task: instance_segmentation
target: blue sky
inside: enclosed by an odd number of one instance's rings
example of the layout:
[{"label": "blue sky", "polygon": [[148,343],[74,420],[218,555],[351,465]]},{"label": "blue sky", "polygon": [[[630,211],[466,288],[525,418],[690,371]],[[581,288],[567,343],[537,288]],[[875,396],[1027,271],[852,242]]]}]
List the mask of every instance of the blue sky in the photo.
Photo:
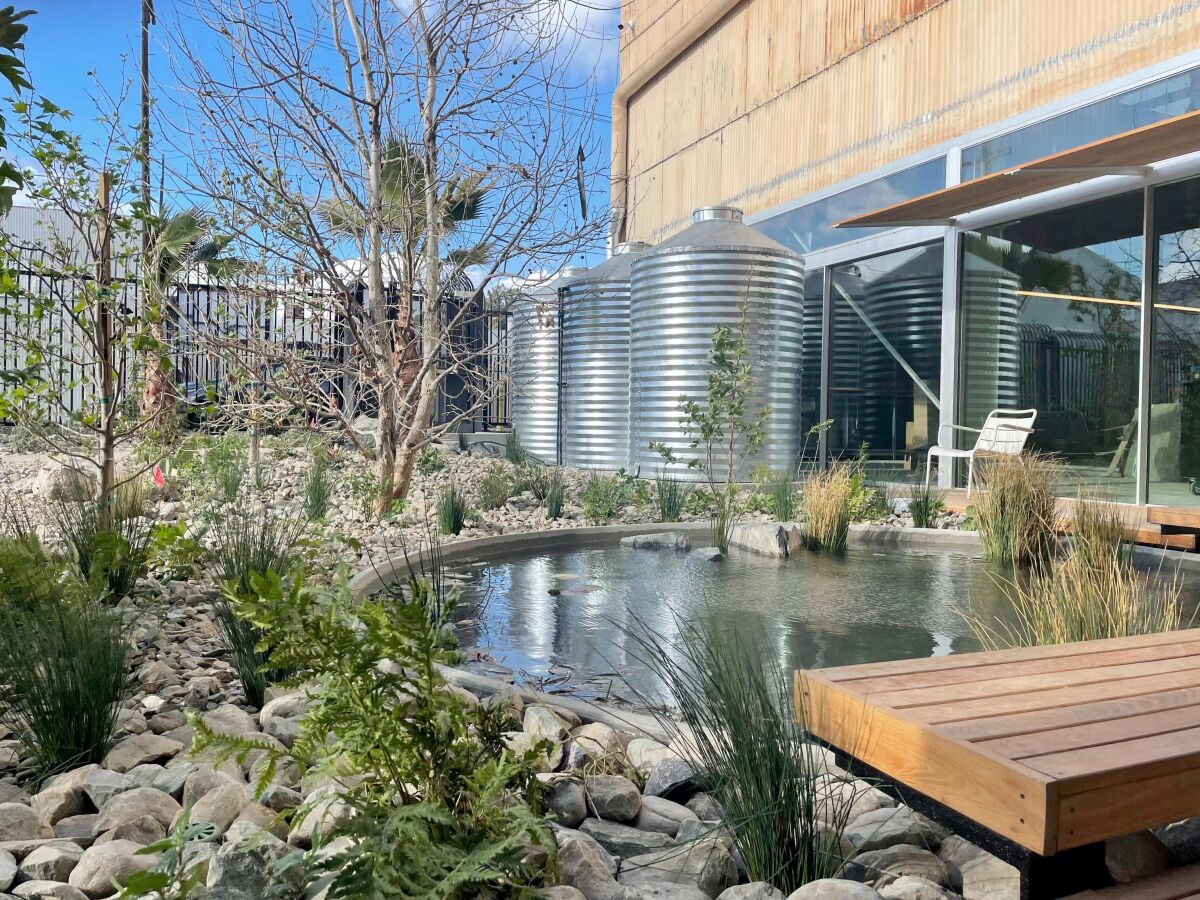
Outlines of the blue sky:
[{"label": "blue sky", "polygon": [[[118,93],[124,80],[137,78],[141,0],[17,0],[16,7],[34,9],[26,42],[26,60],[36,92],[73,112],[73,128],[86,138],[99,132],[93,99],[98,84],[112,94]],[[606,174],[609,155],[611,96],[617,73],[617,28],[619,0],[545,0],[549,4],[573,4],[580,31],[573,36],[582,71],[597,71],[597,105],[593,130]],[[155,82],[155,101],[168,117],[172,113],[173,87],[163,48],[155,45],[155,40],[163,40],[161,27],[152,31],[151,68]],[[180,22],[187,29],[192,8],[205,0],[155,0],[160,23]],[[123,117],[130,123],[137,122],[136,91],[132,91]],[[607,174],[595,177],[590,189],[607,197]],[[295,9],[308,8],[309,0],[295,0]]]}]

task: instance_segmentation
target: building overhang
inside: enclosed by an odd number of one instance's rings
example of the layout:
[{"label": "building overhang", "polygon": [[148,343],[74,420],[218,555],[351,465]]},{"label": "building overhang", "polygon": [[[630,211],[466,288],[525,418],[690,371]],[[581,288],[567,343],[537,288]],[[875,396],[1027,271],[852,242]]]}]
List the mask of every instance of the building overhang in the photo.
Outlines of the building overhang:
[{"label": "building overhang", "polygon": [[952,225],[957,217],[978,210],[1104,176],[1145,177],[1153,164],[1200,150],[1200,111],[1194,111],[1083,145],[912,199],[838,222],[836,227],[891,227],[925,225]]}]

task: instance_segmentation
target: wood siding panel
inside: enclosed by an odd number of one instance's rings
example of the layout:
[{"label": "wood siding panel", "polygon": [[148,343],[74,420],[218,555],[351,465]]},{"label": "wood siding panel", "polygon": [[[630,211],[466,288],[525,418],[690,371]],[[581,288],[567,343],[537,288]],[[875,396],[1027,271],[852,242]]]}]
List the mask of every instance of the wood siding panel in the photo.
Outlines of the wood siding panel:
[{"label": "wood siding panel", "polygon": [[[744,0],[718,26],[632,98],[629,121],[630,187],[629,239],[659,240],[688,220],[693,206],[735,202],[751,213],[867,171],[965,133],[1193,50],[1200,9],[1195,0],[1054,0]],[[711,0],[626,0],[621,19],[635,24],[622,32],[621,68],[626,73],[645,62],[659,45]],[[658,182],[664,206],[646,202],[654,190],[639,181]],[[723,152],[706,149],[715,137]],[[718,159],[720,170],[705,170]]]}]

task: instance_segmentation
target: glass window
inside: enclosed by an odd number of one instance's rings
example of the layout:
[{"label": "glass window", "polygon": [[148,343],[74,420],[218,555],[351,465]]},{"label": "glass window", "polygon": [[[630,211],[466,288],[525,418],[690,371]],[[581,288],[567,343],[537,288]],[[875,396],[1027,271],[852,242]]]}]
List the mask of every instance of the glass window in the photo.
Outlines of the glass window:
[{"label": "glass window", "polygon": [[1157,257],[1153,288],[1154,322],[1151,385],[1151,429],[1149,463],[1149,499],[1152,503],[1174,505],[1200,505],[1198,478],[1200,474],[1200,178],[1157,188],[1154,200],[1154,237]]},{"label": "glass window", "polygon": [[962,150],[962,181],[970,180],[1103,138],[1200,109],[1200,69],[1193,69],[1107,98]]},{"label": "glass window", "polygon": [[[1063,488],[1070,495],[1082,485],[1115,499],[1132,500],[1134,492],[1142,255],[1142,196],[1136,192],[1088,204],[1042,214],[963,236],[959,424],[978,428],[992,408],[1037,408],[1038,416],[1027,447],[1055,454],[1066,462],[1073,476]],[[959,433],[959,446],[971,446],[972,435]]]},{"label": "glass window", "polygon": [[829,416],[834,420],[827,437],[832,457],[845,457],[864,452],[873,480],[906,481],[919,473],[925,451],[936,441],[939,417],[943,248],[940,242],[890,253],[834,268],[832,275],[831,371],[829,395]]},{"label": "glass window", "polygon": [[804,295],[804,311],[801,349],[800,406],[800,430],[802,459],[808,463],[818,458],[819,436],[811,431],[820,420],[822,318],[824,269],[816,268],[805,272]]},{"label": "glass window", "polygon": [[763,233],[802,254],[879,232],[879,228],[834,228],[836,223],[852,216],[868,212],[945,188],[945,157],[938,158],[858,186],[756,223],[755,227]]}]

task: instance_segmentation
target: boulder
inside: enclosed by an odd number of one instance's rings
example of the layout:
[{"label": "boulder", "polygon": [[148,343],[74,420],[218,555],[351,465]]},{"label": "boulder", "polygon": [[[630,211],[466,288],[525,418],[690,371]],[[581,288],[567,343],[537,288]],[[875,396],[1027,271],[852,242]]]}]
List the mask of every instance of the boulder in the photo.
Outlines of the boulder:
[{"label": "boulder", "polygon": [[880,900],[880,894],[872,888],[862,883],[841,879],[820,879],[810,882],[788,895],[787,900]]},{"label": "boulder", "polygon": [[288,843],[306,849],[312,846],[314,836],[318,832],[327,834],[332,827],[352,815],[352,807],[341,797],[339,789],[333,785],[314,790],[308,797],[309,807],[305,816],[293,824],[288,836]]},{"label": "boulder", "polygon": [[180,742],[148,731],[126,739],[113,746],[105,758],[103,767],[119,773],[124,773],[144,763],[156,763],[171,759],[184,750],[184,745]]},{"label": "boulder", "polygon": [[672,883],[688,885],[696,888],[713,898],[738,882],[737,866],[723,841],[715,839],[702,839],[682,845],[677,845],[665,850],[626,859],[622,866],[619,880],[622,885],[639,887],[661,883]]},{"label": "boulder", "polygon": [[1188,865],[1200,861],[1200,816],[1194,817],[1153,829],[1153,833],[1167,849],[1173,865]]},{"label": "boulder", "polygon": [[865,781],[853,779],[849,780],[832,775],[820,775],[816,781],[818,803],[817,816],[824,823],[837,827],[844,827],[869,813],[882,809],[890,809],[896,806],[895,800]]},{"label": "boulder", "polygon": [[216,771],[207,766],[200,766],[188,775],[183,786],[181,798],[181,804],[185,807],[193,806],[202,798],[212,791],[224,786],[233,785],[242,786],[241,780],[236,780],[224,773]]},{"label": "boulder", "polygon": [[[46,845],[34,849],[23,859],[19,868],[22,881],[37,880],[67,882],[71,873],[82,857],[84,850],[76,844],[64,841]],[[1,885],[4,877],[0,877]]]},{"label": "boulder", "polygon": [[859,852],[878,850],[900,844],[916,846],[936,851],[949,832],[938,824],[906,807],[880,807],[857,817],[846,826],[844,834]]},{"label": "boulder", "polygon": [[40,880],[24,882],[12,889],[13,897],[24,898],[31,898],[31,900],[88,900],[88,896],[77,888],[67,883]]},{"label": "boulder", "polygon": [[698,821],[697,815],[685,806],[658,796],[643,796],[640,809],[634,825],[641,830],[658,832],[673,837],[677,835],[682,824],[686,821]]},{"label": "boulder", "polygon": [[587,815],[587,794],[581,780],[569,776],[541,774],[537,777],[547,783],[543,800],[549,812],[555,821],[567,828],[576,828]]},{"label": "boulder", "polygon": [[702,792],[695,795],[683,805],[691,811],[702,821],[721,821],[724,817],[724,811],[716,799],[707,793]]},{"label": "boulder", "polygon": [[98,769],[87,776],[82,785],[82,790],[95,809],[100,809],[115,796],[138,787],[137,783],[127,775],[102,769]]},{"label": "boulder", "polygon": [[565,740],[568,734],[568,725],[557,713],[545,706],[529,706],[525,711],[523,722],[523,731],[534,738],[555,742]]},{"label": "boulder", "polygon": [[220,832],[224,833],[249,802],[247,797],[245,788],[241,785],[230,782],[219,786],[204,794],[191,809],[190,820],[196,822],[207,822],[215,825]]},{"label": "boulder", "polygon": [[572,761],[572,766],[580,766],[588,760],[599,761],[624,761],[624,743],[616,730],[607,725],[598,722],[586,724],[572,731],[573,757],[582,757],[578,762]]},{"label": "boulder", "polygon": [[157,842],[165,836],[167,830],[161,822],[152,815],[147,814],[139,816],[114,827],[97,836],[92,844],[100,844],[115,840],[128,840],[143,846]]},{"label": "boulder", "polygon": [[10,853],[6,851],[0,850],[0,891],[4,891],[8,889],[16,878],[18,873],[18,866],[15,857]]},{"label": "boulder", "polygon": [[789,554],[789,546],[791,542],[790,528],[780,523],[738,523],[732,527],[729,537],[729,545],[757,554],[777,558],[786,558]]},{"label": "boulder", "polygon": [[1111,877],[1118,883],[1126,884],[1152,877],[1161,873],[1167,869],[1169,862],[1169,854],[1166,846],[1150,831],[1143,831],[1105,841],[1105,863]]},{"label": "boulder", "polygon": [[552,741],[523,732],[506,732],[504,736],[506,745],[512,752],[518,755],[523,755],[531,750],[535,745],[540,744],[544,751],[542,756],[535,760],[534,771],[542,773],[554,772],[562,762],[564,751],[563,746],[560,742]]},{"label": "boulder", "polygon": [[557,860],[560,881],[566,886],[575,887],[589,900],[624,900],[626,893],[617,883],[614,877],[618,862],[592,838],[575,830],[556,828],[554,834],[558,849]]},{"label": "boulder", "polygon": [[205,724],[216,733],[234,737],[255,733],[259,730],[256,722],[246,711],[233,704],[225,704],[203,715],[202,719]]},{"label": "boulder", "polygon": [[293,866],[282,872],[278,869],[279,863],[292,851],[286,844],[268,833],[261,830],[246,839],[222,845],[208,863],[206,886],[212,897],[224,900],[259,900],[280,894],[293,897],[303,886],[304,876],[302,866]]},{"label": "boulder", "polygon": [[879,889],[879,895],[890,900],[956,900],[956,895],[936,884],[920,877],[906,875]]},{"label": "boulder", "polygon": [[860,852],[846,863],[843,872],[846,878],[871,884],[877,890],[906,875],[919,877],[939,885],[948,885],[949,879],[946,865],[932,851],[906,844],[895,844],[882,849]]},{"label": "boulder", "polygon": [[61,784],[63,785],[47,787],[30,798],[30,806],[43,822],[52,826],[65,817],[82,814],[90,810],[81,784]]},{"label": "boulder", "polygon": [[93,832],[98,835],[143,816],[151,816],[164,828],[169,828],[182,807],[170,795],[152,788],[136,788],[115,796],[104,805],[93,827]]},{"label": "boulder", "polygon": [[585,779],[584,783],[588,797],[589,809],[595,817],[621,822],[629,822],[635,819],[641,807],[641,793],[633,782],[623,776],[609,775],[597,775]]},{"label": "boulder", "polygon": [[671,531],[665,532],[628,536],[621,538],[620,543],[622,547],[641,550],[658,551],[664,550],[683,551],[689,550],[690,542],[687,536],[681,532]]},{"label": "boulder", "polygon": [[943,840],[937,854],[946,866],[950,886],[967,900],[1017,900],[1020,895],[1020,875],[1016,868],[956,835],[951,835]]},{"label": "boulder", "polygon": [[784,900],[784,893],[767,882],[758,881],[732,887],[724,891],[718,896],[717,900]]},{"label": "boulder", "polygon": [[54,834],[52,828],[40,818],[32,808],[21,803],[5,802],[0,804],[0,841],[20,841],[53,838]]},{"label": "boulder", "polygon": [[578,830],[594,839],[610,854],[620,859],[624,859],[643,855],[674,845],[670,837],[660,833],[644,831],[616,822],[595,818],[587,818],[579,825]]},{"label": "boulder", "polygon": [[95,499],[99,483],[95,473],[72,466],[50,463],[37,473],[33,483],[33,493],[43,500],[57,500],[73,502],[81,502]]},{"label": "boulder", "polygon": [[84,848],[90,846],[94,840],[93,826],[98,816],[97,812],[68,817],[61,820],[52,827],[56,838],[72,842]]},{"label": "boulder", "polygon": [[651,766],[646,780],[644,792],[647,796],[660,797],[683,804],[701,789],[699,772],[691,763],[681,759],[663,759]]},{"label": "boulder", "polygon": [[635,738],[629,742],[625,751],[627,759],[632,766],[642,772],[647,772],[652,765],[664,759],[678,759],[680,754],[659,741],[648,738]]},{"label": "boulder", "polygon": [[706,562],[717,562],[722,561],[726,556],[718,547],[710,546],[695,549],[689,553],[689,557]]},{"label": "boulder", "polygon": [[140,854],[141,846],[129,841],[117,840],[91,847],[84,851],[69,878],[69,884],[80,890],[89,898],[109,897],[113,893],[114,884],[123,888],[131,875],[153,868],[157,861],[157,854]]},{"label": "boulder", "polygon": [[556,886],[542,889],[538,892],[537,896],[546,900],[589,900],[578,888],[565,885],[558,885]]},{"label": "boulder", "polygon": [[632,892],[636,892],[637,900],[711,900],[710,896],[699,889],[688,885],[668,882],[643,885],[637,888],[626,888]]}]

